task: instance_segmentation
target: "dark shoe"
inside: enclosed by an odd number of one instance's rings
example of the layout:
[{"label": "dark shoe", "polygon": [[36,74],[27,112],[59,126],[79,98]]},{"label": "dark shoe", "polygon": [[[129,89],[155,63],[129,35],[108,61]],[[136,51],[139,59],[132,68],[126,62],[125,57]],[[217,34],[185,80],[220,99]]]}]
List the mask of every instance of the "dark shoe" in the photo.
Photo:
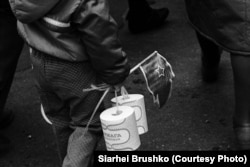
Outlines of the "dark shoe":
[{"label": "dark shoe", "polygon": [[5,112],[1,115],[0,120],[0,129],[2,129],[6,128],[12,123],[14,119],[14,115],[12,111],[7,111],[9,112]]},{"label": "dark shoe", "polygon": [[139,15],[139,12],[133,12],[129,11],[127,16],[128,26],[130,32],[135,34],[137,33],[141,33],[145,31],[154,29],[164,24],[166,19],[169,14],[169,12],[168,8],[162,8],[160,9],[151,9],[149,13],[147,13]]},{"label": "dark shoe", "polygon": [[0,155],[2,155],[8,152],[10,148],[10,140],[4,136],[0,134]]},{"label": "dark shoe", "polygon": [[250,150],[250,124],[246,124],[248,125],[235,125],[234,130],[237,143],[240,150]]}]

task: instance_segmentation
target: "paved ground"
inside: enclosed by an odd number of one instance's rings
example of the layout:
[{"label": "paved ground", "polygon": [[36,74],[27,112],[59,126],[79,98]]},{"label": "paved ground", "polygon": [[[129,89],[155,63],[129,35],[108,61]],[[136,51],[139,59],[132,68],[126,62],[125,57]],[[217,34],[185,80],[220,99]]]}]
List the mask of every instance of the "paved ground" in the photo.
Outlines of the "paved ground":
[{"label": "paved ground", "polygon": [[[127,8],[127,4],[125,0],[110,0],[111,4],[112,13],[114,17],[121,26],[120,31],[120,37],[127,53],[132,66],[134,65],[151,53],[156,50],[165,57],[171,64],[176,75],[174,82],[172,96],[168,103],[162,109],[158,109],[153,103],[151,95],[146,90],[145,83],[140,72],[135,73],[129,77],[126,86],[130,93],[140,93],[145,95],[149,132],[141,137],[141,146],[138,150],[228,150],[234,150],[234,141],[231,120],[234,104],[232,72],[229,57],[227,53],[223,53],[221,64],[220,77],[217,83],[213,84],[206,84],[201,81],[200,72],[200,51],[193,31],[187,22],[183,0],[157,0],[155,7],[167,6],[170,10],[170,15],[166,24],[162,27],[156,30],[137,35],[130,34],[127,28],[126,22],[122,27],[122,15]],[[32,70],[30,69],[27,48],[24,48],[24,52],[21,56],[18,67],[8,100],[7,107],[15,112],[16,116],[14,122],[9,128],[4,131],[5,135],[11,138],[12,142],[12,150],[5,156],[0,158],[0,167],[55,167],[58,162],[55,145],[51,128],[42,118],[40,111],[40,105],[37,93],[32,78]],[[102,150],[106,149],[102,140],[98,149]]]}]

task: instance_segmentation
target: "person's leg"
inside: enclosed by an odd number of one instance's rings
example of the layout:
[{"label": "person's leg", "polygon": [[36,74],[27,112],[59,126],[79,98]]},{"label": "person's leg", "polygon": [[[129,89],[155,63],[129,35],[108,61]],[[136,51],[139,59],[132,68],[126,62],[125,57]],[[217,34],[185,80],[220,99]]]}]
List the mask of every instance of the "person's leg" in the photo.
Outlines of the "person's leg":
[{"label": "person's leg", "polygon": [[231,54],[231,60],[233,71],[234,76],[235,98],[235,102],[234,123],[234,128],[236,137],[239,145],[241,149],[250,149],[250,79],[249,75],[250,71],[250,56],[244,56],[235,54]]},{"label": "person's leg", "polygon": [[[55,136],[60,164],[62,164],[65,157],[67,153],[68,142],[69,138],[73,131],[73,130],[70,126],[70,118],[69,114],[70,110],[64,103],[62,99],[55,94],[51,92],[43,92],[39,92],[42,105],[43,103],[45,113],[48,118],[52,123],[52,128]],[[39,89],[42,90],[44,89]]]},{"label": "person's leg", "polygon": [[[6,112],[4,109],[5,105],[11,85],[14,75],[17,63],[23,46],[23,42],[21,38],[18,36],[16,24],[16,20],[10,9],[8,2],[8,0],[2,0],[0,6],[0,129],[7,128],[5,127],[9,126],[12,121],[14,116],[12,112]],[[10,144],[10,140],[4,136],[0,134],[0,153],[3,154],[8,150]]]},{"label": "person's leg", "polygon": [[62,166],[75,166],[83,167],[88,166],[92,163],[93,157],[92,159],[93,152],[99,140],[102,135],[102,131],[99,117],[101,109],[97,112],[86,134],[84,132],[88,121],[102,93],[98,91],[90,92],[83,92],[83,89],[89,88],[93,84],[97,83],[96,77],[89,63],[77,63],[67,62],[42,53],[38,51],[32,51],[31,58],[34,67],[34,71],[38,87],[39,92],[46,115],[52,123],[59,149],[60,156],[62,160]]},{"label": "person's leg", "polygon": [[7,98],[15,72],[19,56],[20,56],[23,46],[23,40],[19,36],[17,30],[16,22],[17,22],[14,16],[11,11],[10,7],[6,5],[7,6],[1,6],[0,11],[0,124],[1,126],[5,126],[9,121],[6,120],[11,119],[11,115],[7,114],[9,113],[4,113],[4,109]]},{"label": "person's leg", "polygon": [[217,80],[219,63],[220,63],[220,59],[222,51],[215,43],[203,36],[198,32],[196,31],[197,38],[200,45],[201,50],[201,54],[202,72],[202,77],[205,82],[213,82]]},{"label": "person's leg", "polygon": [[[101,106],[90,125],[89,129],[85,133],[86,125],[91,116],[92,112],[83,112],[86,111],[93,111],[97,101],[100,97],[99,93],[90,93],[82,98],[74,95],[64,95],[68,102],[67,106],[62,106],[63,102],[58,99],[64,99],[48,93],[41,97],[43,104],[45,107],[46,114],[52,123],[52,124],[56,139],[59,153],[59,156],[62,166],[69,166],[84,167],[91,166],[93,159],[93,153],[102,135],[102,131],[101,126],[99,119],[100,112],[103,111],[103,106]],[[61,92],[57,94],[63,95],[64,94],[61,88],[57,90]],[[59,112],[56,115],[55,111]],[[78,90],[79,93],[82,90]]]},{"label": "person's leg", "polygon": [[101,124],[99,118],[101,111],[103,111],[103,106],[101,106],[95,115],[93,119],[88,128],[88,130],[86,126],[97,103],[100,98],[100,94],[96,92],[90,92],[88,96],[85,98],[74,99],[71,104],[72,104],[72,110],[71,112],[73,117],[71,125],[74,129],[74,131],[70,137],[69,140],[67,154],[65,158],[63,163],[63,167],[66,167],[71,164],[72,166],[81,167],[89,167],[93,166],[93,152],[96,148],[98,143],[102,136],[102,131]]},{"label": "person's leg", "polygon": [[[54,91],[53,87],[52,87],[50,82],[46,78],[47,68],[46,63],[47,63],[43,53],[40,52],[33,49],[31,49],[31,57],[30,55],[32,66],[33,64],[33,73],[35,81],[35,85],[38,91],[42,105],[45,113],[47,117],[52,123],[52,128],[55,135],[55,136],[60,163],[59,163],[61,167],[63,160],[67,153],[68,141],[69,137],[73,131],[69,126],[70,118],[69,114],[70,110],[69,108],[64,102]],[[61,72],[59,69],[59,73]],[[56,75],[60,76],[60,74]],[[58,68],[54,69],[57,70]],[[57,78],[56,76],[55,79]]]},{"label": "person's leg", "polygon": [[165,20],[167,17],[169,13],[169,12],[168,8],[164,8],[156,9],[151,8],[147,1],[145,0],[128,0],[129,12],[128,10],[127,18],[129,31],[132,33],[140,33],[149,30],[154,29],[164,24]]},{"label": "person's leg", "polygon": [[[68,84],[68,87],[71,88],[71,93],[70,97],[67,101],[70,107],[71,128],[74,130],[69,139],[66,158],[65,156],[63,163],[63,167],[70,165],[78,167],[89,167],[93,165],[93,152],[102,136],[102,131],[100,119],[99,117],[101,112],[104,110],[103,103],[99,108],[95,114],[88,128],[86,127],[92,115],[95,108],[103,93],[104,92],[97,91],[83,92],[83,89],[90,88],[91,84],[98,84],[97,78],[88,62],[83,64],[79,64],[72,67],[72,66],[65,67],[69,72],[65,75],[70,77],[72,84]],[[72,74],[73,70],[77,73]],[[69,70],[72,69],[72,72]]]}]

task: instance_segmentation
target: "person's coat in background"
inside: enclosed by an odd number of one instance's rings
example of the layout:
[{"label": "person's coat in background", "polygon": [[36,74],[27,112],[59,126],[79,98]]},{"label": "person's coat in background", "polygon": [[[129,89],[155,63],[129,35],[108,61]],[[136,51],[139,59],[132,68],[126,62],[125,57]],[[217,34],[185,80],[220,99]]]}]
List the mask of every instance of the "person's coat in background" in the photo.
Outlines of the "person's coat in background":
[{"label": "person's coat in background", "polygon": [[244,54],[250,54],[250,1],[232,0],[186,0],[186,7],[188,16],[191,23],[197,31],[204,35],[215,42],[226,50],[232,52]]}]

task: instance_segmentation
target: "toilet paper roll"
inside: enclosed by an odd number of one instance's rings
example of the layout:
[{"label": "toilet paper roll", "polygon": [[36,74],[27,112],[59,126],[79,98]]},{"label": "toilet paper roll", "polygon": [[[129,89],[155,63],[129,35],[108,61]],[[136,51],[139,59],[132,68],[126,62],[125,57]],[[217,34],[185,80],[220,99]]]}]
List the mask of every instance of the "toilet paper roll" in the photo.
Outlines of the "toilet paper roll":
[{"label": "toilet paper roll", "polygon": [[132,151],[137,149],[140,145],[141,144],[139,136],[137,129],[135,117],[135,113],[133,108],[128,106],[119,106],[120,115],[119,113],[117,116],[117,107],[115,107],[109,108],[102,112],[100,116],[105,141],[106,145],[108,151]]},{"label": "toilet paper roll", "polygon": [[[140,135],[145,133],[148,131],[148,127],[146,113],[144,98],[144,96],[140,94],[129,94],[125,96],[119,96],[117,97],[118,103],[119,105],[126,106],[131,106],[135,111],[136,120],[138,131],[138,132]],[[111,101],[114,107],[116,104],[116,98],[112,98]]]}]

